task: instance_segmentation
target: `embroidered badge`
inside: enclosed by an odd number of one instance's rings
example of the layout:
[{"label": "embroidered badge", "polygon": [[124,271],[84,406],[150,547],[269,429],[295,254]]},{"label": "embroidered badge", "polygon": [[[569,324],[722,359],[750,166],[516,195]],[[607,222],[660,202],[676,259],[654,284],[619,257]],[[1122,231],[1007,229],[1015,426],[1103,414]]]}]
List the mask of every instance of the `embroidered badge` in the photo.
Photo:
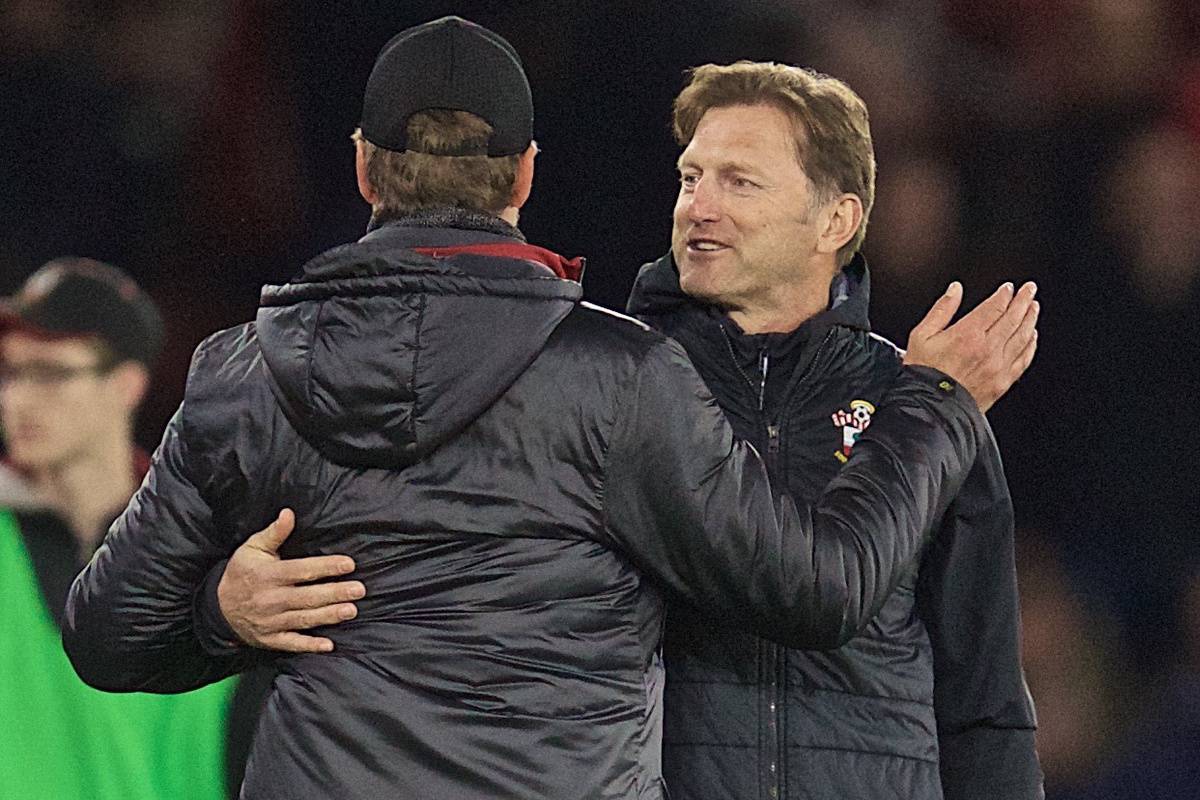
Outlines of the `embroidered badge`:
[{"label": "embroidered badge", "polygon": [[851,401],[849,410],[839,410],[833,413],[831,418],[834,425],[842,429],[842,449],[834,453],[835,457],[843,463],[847,461],[854,446],[863,432],[869,427],[876,409],[873,404],[865,400],[858,399]]}]

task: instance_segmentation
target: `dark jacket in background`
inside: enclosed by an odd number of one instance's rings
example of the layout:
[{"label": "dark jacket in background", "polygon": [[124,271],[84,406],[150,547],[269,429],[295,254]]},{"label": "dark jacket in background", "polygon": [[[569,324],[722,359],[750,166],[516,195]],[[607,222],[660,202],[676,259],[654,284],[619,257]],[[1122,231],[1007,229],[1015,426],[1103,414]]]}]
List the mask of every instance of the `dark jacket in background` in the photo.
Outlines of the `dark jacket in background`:
[{"label": "dark jacket in background", "polygon": [[147,481],[71,591],[64,634],[67,650],[85,681],[115,691],[181,692],[244,668],[260,656],[236,648],[223,656],[210,625],[212,596],[198,590],[215,566],[286,505],[298,513],[284,556],[348,553],[368,591],[355,619],[324,632],[337,643],[332,654],[283,655],[250,754],[243,791],[247,798],[659,798],[660,778],[662,588],[791,645],[836,646],[872,618],[961,482],[975,457],[978,416],[970,399],[930,371],[905,370],[852,464],[811,509],[772,499],[760,459],[733,432],[678,345],[626,318],[579,302],[581,287],[550,272],[563,264],[496,221],[459,214],[398,221],[315,258],[286,286],[266,288],[256,322],[216,334],[197,348],[183,404],[166,432]]},{"label": "dark jacket in background", "polygon": [[[1018,603],[1013,550],[1013,513],[999,455],[986,421],[978,417],[979,456],[926,550],[912,554],[897,588],[865,630],[840,648],[823,652],[783,647],[681,602],[670,607],[664,649],[668,678],[665,706],[664,769],[674,800],[816,798],[846,800],[1024,799],[1042,796],[1041,775],[1034,747],[1034,715],[1020,664]],[[834,415],[853,412],[855,400],[877,409],[904,370],[896,347],[868,332],[869,279],[864,261],[857,259],[833,283],[830,308],[788,334],[745,335],[723,312],[683,295],[671,256],[643,267],[630,299],[629,311],[682,344],[739,436],[762,451],[772,485],[801,503],[813,502],[838,475],[849,450],[862,454]]]}]

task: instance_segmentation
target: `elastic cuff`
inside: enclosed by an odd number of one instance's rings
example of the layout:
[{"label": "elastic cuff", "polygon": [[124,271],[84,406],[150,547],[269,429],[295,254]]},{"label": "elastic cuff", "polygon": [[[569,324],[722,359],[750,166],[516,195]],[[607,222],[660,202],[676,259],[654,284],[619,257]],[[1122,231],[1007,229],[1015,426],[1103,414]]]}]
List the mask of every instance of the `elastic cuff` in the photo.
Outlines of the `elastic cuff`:
[{"label": "elastic cuff", "polygon": [[214,565],[197,591],[193,603],[193,617],[195,633],[203,650],[211,656],[230,656],[243,652],[246,648],[229,624],[221,612],[217,590],[221,579],[228,564],[228,558]]},{"label": "elastic cuff", "polygon": [[921,365],[904,365],[902,374],[906,374],[915,379],[920,383],[934,389],[938,395],[953,399],[974,414],[980,414],[978,404],[968,391],[950,376],[934,368]]}]

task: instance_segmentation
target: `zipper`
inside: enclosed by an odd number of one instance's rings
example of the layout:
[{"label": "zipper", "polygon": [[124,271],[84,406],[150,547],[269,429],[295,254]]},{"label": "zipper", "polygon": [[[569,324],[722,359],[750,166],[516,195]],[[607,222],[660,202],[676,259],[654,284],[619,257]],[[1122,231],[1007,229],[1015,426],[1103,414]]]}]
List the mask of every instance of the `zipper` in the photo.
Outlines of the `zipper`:
[{"label": "zipper", "polygon": [[[765,694],[766,698],[766,739],[760,756],[765,755],[768,763],[759,762],[760,780],[767,786],[767,800],[779,800],[782,793],[782,763],[780,745],[783,737],[780,729],[782,694],[780,690],[781,661],[783,657],[780,647],[773,642],[759,639],[756,651],[762,673],[766,678]],[[765,394],[770,365],[769,353],[765,347],[760,350],[758,363],[761,379],[757,386],[746,372],[736,354],[729,333],[722,324],[721,329],[730,359],[757,401],[758,425],[765,427],[767,444],[764,461],[769,477],[776,478],[778,456],[781,448],[781,424],[767,421],[765,413]]]},{"label": "zipper", "polygon": [[[767,800],[779,800],[782,793],[781,773],[782,761],[780,749],[780,743],[783,737],[780,727],[780,705],[783,700],[779,686],[779,677],[781,673],[779,666],[781,647],[770,641],[760,640],[762,644],[759,657],[763,659],[764,672],[769,677],[766,694],[768,703],[767,714],[767,726],[768,736],[763,755],[767,758],[765,773],[762,777],[767,787]],[[760,760],[760,770],[764,769]]]},{"label": "zipper", "polygon": [[[758,411],[763,411],[762,405],[764,397],[765,379],[760,387],[756,387],[754,382],[744,370],[734,350],[730,336],[724,325],[719,325],[730,358],[736,369],[752,392],[756,392],[758,396]],[[763,357],[765,358],[765,351],[763,351]]]},{"label": "zipper", "polygon": [[793,384],[792,388],[794,389],[800,386],[810,375],[819,361],[822,352],[832,338],[834,333],[834,328],[830,326],[821,342],[818,346],[812,358],[799,378]]},{"label": "zipper", "polygon": [[761,348],[759,361],[761,380],[758,395],[758,409],[760,413],[764,411],[765,395],[769,365],[769,355],[766,348]]},{"label": "zipper", "polygon": [[[784,800],[785,791],[786,751],[784,724],[785,720],[787,649],[770,641],[760,639],[756,654],[760,662],[760,668],[766,677],[767,725],[770,741],[765,750],[767,762],[764,766],[760,760],[760,778],[767,786],[768,800]],[[786,475],[779,473],[778,462],[782,444],[782,419],[788,410],[787,396],[782,403],[782,412],[775,421],[767,420],[765,410],[766,381],[770,364],[769,354],[765,348],[759,352],[759,368],[763,379],[757,385],[744,370],[736,354],[728,330],[721,324],[721,329],[730,359],[757,401],[758,422],[765,428],[767,440],[765,462],[769,476],[776,480],[786,480]],[[834,334],[832,326],[826,333],[805,369],[789,388],[794,391],[809,379]]]},{"label": "zipper", "polygon": [[767,452],[771,454],[777,454],[780,449],[780,436],[781,426],[777,423],[768,423],[766,427],[768,439],[767,440]]},{"label": "zipper", "polygon": [[[772,740],[768,746],[768,764],[767,768],[768,800],[786,800],[786,733],[785,729],[787,693],[786,688],[786,676],[788,653],[786,648],[768,641],[764,652],[759,656],[764,658],[765,673],[768,677],[768,727]],[[779,417],[774,421],[766,421],[768,472],[786,484],[786,471],[781,471],[778,464],[781,447],[781,421],[789,409],[788,397],[784,396]],[[815,351],[812,358],[801,374],[789,387],[794,392],[809,378],[814,371],[824,350],[832,338],[834,331],[830,328]],[[762,365],[764,376],[759,409],[763,411],[763,399],[765,392],[766,359],[764,351]]]},{"label": "zipper", "polygon": [[770,364],[769,351],[765,348],[760,349],[759,356],[759,366],[761,379],[757,387],[754,382],[742,367],[733,348],[728,332],[721,326],[728,352],[735,367],[749,388],[757,393],[757,409],[760,423],[764,424],[767,437],[767,444],[766,453],[773,455],[777,454],[780,450],[781,427],[780,423],[773,423],[765,421],[765,393]]}]

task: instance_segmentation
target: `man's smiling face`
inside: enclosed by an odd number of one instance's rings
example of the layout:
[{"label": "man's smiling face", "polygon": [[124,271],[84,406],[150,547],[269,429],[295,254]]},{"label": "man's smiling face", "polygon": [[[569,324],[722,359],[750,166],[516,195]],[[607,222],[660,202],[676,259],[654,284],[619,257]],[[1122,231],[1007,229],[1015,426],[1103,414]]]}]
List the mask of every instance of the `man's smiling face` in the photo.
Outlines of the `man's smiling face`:
[{"label": "man's smiling face", "polygon": [[818,238],[819,209],[815,207],[814,188],[799,161],[794,130],[788,115],[774,105],[760,104],[718,107],[707,110],[679,160],[680,190],[674,211],[672,249],[680,275],[681,288],[690,295],[736,311],[768,309],[784,303],[803,280]]}]

